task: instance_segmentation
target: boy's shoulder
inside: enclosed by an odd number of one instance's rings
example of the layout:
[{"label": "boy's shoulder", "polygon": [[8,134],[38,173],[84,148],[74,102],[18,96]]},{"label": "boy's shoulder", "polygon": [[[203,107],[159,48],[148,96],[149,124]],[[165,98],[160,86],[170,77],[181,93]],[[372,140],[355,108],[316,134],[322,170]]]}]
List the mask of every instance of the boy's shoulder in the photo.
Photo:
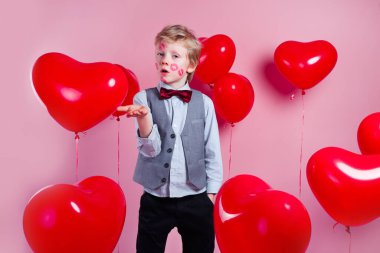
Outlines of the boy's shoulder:
[{"label": "boy's shoulder", "polygon": [[211,98],[207,95],[197,90],[193,89],[192,88],[193,93],[197,93],[201,96],[202,96],[204,102],[208,104],[213,104],[213,102]]},{"label": "boy's shoulder", "polygon": [[143,89],[139,91],[135,94],[135,97],[141,97],[141,96],[146,94],[146,90],[148,89]]},{"label": "boy's shoulder", "polygon": [[144,89],[142,90],[141,90],[135,94],[133,98],[133,102],[136,104],[142,104],[145,100],[146,102],[146,90]]}]

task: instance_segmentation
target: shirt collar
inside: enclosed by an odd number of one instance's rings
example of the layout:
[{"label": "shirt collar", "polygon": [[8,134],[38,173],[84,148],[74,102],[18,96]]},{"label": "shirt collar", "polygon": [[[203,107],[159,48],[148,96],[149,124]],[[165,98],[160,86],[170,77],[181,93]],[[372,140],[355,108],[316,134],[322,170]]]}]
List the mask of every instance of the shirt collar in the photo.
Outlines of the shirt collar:
[{"label": "shirt collar", "polygon": [[[165,88],[170,90],[174,90],[173,89],[170,85],[163,83],[165,82],[160,81],[157,86],[157,89],[160,90],[161,88]],[[187,81],[186,84],[180,88],[176,90],[191,90],[190,86],[189,85]]]}]

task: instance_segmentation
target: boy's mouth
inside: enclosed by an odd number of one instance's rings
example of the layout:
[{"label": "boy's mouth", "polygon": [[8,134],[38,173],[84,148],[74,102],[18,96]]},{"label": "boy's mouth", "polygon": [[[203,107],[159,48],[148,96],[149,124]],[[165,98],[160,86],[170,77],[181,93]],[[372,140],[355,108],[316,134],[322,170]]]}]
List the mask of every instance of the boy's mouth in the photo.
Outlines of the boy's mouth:
[{"label": "boy's mouth", "polygon": [[169,73],[169,71],[165,69],[162,69],[161,72],[164,73]]}]

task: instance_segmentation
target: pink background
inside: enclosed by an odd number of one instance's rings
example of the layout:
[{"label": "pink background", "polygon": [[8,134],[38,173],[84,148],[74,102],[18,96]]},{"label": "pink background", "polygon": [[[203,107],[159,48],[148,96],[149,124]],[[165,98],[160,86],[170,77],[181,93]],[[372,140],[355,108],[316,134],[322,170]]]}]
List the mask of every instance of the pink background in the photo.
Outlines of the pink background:
[{"label": "pink background", "polygon": [[[341,225],[333,229],[335,221],[328,216],[313,196],[305,178],[305,166],[310,156],[319,149],[328,146],[336,146],[359,153],[356,137],[357,128],[362,119],[369,114],[380,110],[380,73],[379,69],[380,49],[380,0],[355,0],[244,0],[240,1],[202,0],[188,1],[106,0],[43,0],[27,1],[16,0],[0,2],[1,60],[1,128],[0,227],[0,252],[21,253],[31,252],[23,234],[22,217],[25,205],[31,196],[42,187],[53,184],[75,182],[75,148],[74,135],[63,128],[53,120],[34,94],[30,78],[33,62],[43,53],[55,51],[64,53],[82,62],[106,61],[123,65],[135,72],[143,89],[155,85],[157,79],[154,68],[153,37],[164,25],[178,23],[188,25],[201,38],[220,33],[230,36],[236,44],[237,55],[231,71],[244,75],[252,82],[256,95],[254,106],[250,114],[233,129],[231,176],[242,173],[248,173],[258,176],[274,188],[298,196],[298,180],[301,134],[304,129],[302,171],[302,194],[300,199],[308,210],[312,221],[312,238],[307,252],[318,253],[348,252],[349,236]],[[330,75],[305,95],[305,123],[302,127],[302,101],[299,91],[295,91],[278,73],[273,64],[273,52],[280,43],[287,40],[310,41],[319,39],[329,40],[337,49],[339,57],[337,65]],[[103,175],[117,180],[117,124],[115,120],[108,119],[81,135],[79,150],[79,179],[94,175]],[[121,185],[126,195],[128,206],[126,222],[119,244],[121,253],[134,252],[137,226],[138,202],[142,188],[131,180],[137,152],[133,121],[123,118],[121,122]],[[380,250],[380,219],[352,229],[352,253],[374,253]],[[230,126],[221,124],[220,131],[225,177],[228,177],[229,140]],[[180,252],[180,238],[174,231],[169,238],[166,252]],[[294,100],[289,98],[296,93]]]}]

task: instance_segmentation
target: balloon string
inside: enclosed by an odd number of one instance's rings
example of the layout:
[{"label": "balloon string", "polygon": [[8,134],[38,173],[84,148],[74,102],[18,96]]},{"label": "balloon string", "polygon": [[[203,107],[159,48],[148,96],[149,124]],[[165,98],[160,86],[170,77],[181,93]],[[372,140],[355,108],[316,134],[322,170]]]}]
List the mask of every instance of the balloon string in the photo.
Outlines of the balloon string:
[{"label": "balloon string", "polygon": [[301,145],[300,149],[299,166],[299,197],[301,197],[302,181],[302,168],[303,150],[303,145],[304,133],[305,115],[305,111],[304,98],[305,92],[306,91],[302,90],[302,115],[301,132]]},{"label": "balloon string", "polygon": [[231,122],[230,137],[229,152],[229,161],[228,174],[228,178],[230,178],[231,167],[232,155],[232,136],[234,124],[232,123]]},{"label": "balloon string", "polygon": [[120,119],[121,118],[117,117],[118,130],[117,141],[118,148],[117,151],[117,179],[119,186],[120,184]]},{"label": "balloon string", "polygon": [[[349,235],[349,253],[351,253],[351,249],[352,239],[351,229],[350,226],[346,226],[345,232],[346,231]],[[335,230],[335,227],[341,223],[339,223],[338,222],[333,225],[333,230]]]},{"label": "balloon string", "polygon": [[351,249],[352,237],[350,226],[346,226],[346,231],[349,235],[349,253],[351,253]]},{"label": "balloon string", "polygon": [[76,168],[75,173],[76,181],[78,181],[78,177],[79,163],[79,140],[80,138],[78,133],[76,131],[75,135],[76,151]]},{"label": "balloon string", "polygon": [[[119,116],[116,118],[118,127],[117,136],[117,181],[120,186],[120,120]],[[120,253],[120,244],[119,246],[120,237],[117,246],[117,252]]]}]

